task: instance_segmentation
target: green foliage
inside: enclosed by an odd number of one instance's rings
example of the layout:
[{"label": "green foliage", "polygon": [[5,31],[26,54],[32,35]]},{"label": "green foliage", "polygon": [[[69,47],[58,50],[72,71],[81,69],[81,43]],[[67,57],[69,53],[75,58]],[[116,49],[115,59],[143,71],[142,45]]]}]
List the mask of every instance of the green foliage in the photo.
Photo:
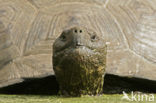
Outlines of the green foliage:
[{"label": "green foliage", "polygon": [[37,96],[31,95],[0,95],[0,103],[146,103],[146,101],[144,102],[132,102],[124,100],[121,100],[122,96],[124,95],[120,94],[122,95],[115,94],[117,95],[109,95],[93,96],[94,97],[90,96],[76,97],[72,98],[74,97],[70,97],[66,98],[68,97],[51,96],[43,96],[35,95]]}]

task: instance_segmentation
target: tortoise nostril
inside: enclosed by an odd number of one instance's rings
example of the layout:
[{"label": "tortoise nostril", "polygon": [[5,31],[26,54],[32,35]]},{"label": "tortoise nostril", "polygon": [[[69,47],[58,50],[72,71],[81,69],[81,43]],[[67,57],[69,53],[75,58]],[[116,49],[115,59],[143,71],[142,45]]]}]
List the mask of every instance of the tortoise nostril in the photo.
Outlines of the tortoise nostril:
[{"label": "tortoise nostril", "polygon": [[82,33],[82,30],[80,30],[80,33]]},{"label": "tortoise nostril", "polygon": [[77,33],[77,30],[75,30],[75,33]]}]

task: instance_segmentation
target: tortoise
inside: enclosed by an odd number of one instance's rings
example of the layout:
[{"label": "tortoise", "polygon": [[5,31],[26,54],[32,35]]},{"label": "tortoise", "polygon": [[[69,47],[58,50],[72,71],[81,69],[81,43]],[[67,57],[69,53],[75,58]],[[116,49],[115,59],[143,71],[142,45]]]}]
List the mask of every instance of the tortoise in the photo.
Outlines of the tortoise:
[{"label": "tortoise", "polygon": [[[155,0],[88,0],[17,0],[11,1],[9,0],[0,0],[0,87],[2,87],[21,82],[23,82],[25,78],[40,78],[56,74],[57,81],[61,84],[60,87],[62,93],[74,94],[73,91],[77,94],[99,94],[102,90],[104,74],[112,74],[120,76],[144,78],[151,80],[156,80],[156,13]],[[80,84],[87,83],[80,87]],[[84,79],[81,78],[85,75]],[[67,74],[70,77],[66,77]],[[85,89],[84,86],[88,86]]]},{"label": "tortoise", "polygon": [[75,26],[77,27],[72,27],[68,30],[64,30],[63,32],[58,39],[56,39],[53,45],[53,65],[57,81],[58,81],[60,89],[60,93],[64,95],[70,95],[74,96],[85,95],[85,94],[90,95],[94,95],[102,93],[103,85],[106,63],[106,48],[107,48],[103,39],[97,36],[99,35],[95,33],[95,32],[84,27],[83,27]]}]

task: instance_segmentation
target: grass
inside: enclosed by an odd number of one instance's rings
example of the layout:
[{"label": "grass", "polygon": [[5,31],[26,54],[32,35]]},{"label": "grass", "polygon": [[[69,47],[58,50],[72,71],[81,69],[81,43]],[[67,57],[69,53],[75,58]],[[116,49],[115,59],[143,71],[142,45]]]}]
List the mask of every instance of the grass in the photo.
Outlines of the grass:
[{"label": "grass", "polygon": [[109,95],[95,96],[91,97],[93,96],[76,97],[67,97],[53,96],[49,96],[33,95],[0,95],[0,103],[149,103],[145,101],[143,102],[133,102],[125,100],[121,100],[121,99],[123,95],[116,94],[114,95]]}]

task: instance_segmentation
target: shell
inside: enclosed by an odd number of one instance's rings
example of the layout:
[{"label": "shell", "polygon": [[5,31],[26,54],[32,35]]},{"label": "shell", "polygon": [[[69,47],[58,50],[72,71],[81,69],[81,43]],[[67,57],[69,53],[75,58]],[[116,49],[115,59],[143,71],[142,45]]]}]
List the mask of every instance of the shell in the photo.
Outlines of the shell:
[{"label": "shell", "polygon": [[136,77],[148,79],[152,80],[156,80],[156,5],[156,0],[16,0],[12,1],[8,0],[0,0],[0,77],[0,87],[6,86],[14,83],[21,82],[25,79],[23,78],[44,77],[50,75],[54,75],[53,67],[52,62],[52,46],[56,38],[60,35],[62,31],[75,25],[83,26],[91,28],[97,32],[106,42],[108,48],[107,55],[107,65],[106,72],[112,74],[123,76]]}]

